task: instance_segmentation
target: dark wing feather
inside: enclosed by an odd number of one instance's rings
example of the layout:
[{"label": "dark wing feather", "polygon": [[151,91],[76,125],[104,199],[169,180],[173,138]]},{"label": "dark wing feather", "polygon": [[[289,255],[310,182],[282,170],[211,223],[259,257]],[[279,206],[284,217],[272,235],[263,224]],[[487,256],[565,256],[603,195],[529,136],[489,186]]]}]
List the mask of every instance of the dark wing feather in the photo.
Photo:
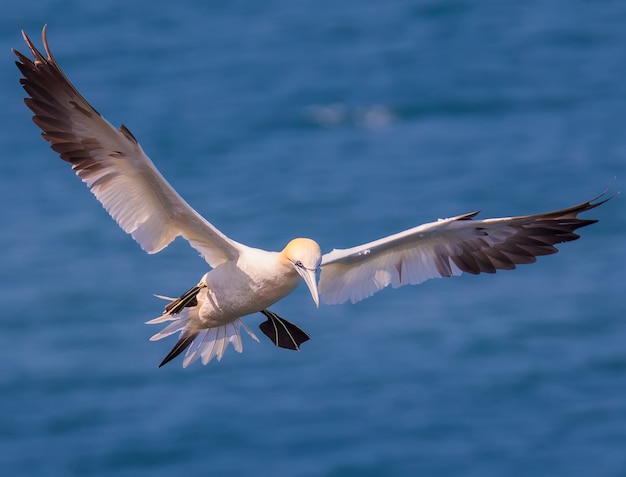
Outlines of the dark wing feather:
[{"label": "dark wing feather", "polygon": [[117,130],[97,112],[69,81],[50,52],[44,27],[42,35],[46,56],[37,49],[27,35],[22,33],[34,59],[13,50],[18,59],[16,63],[23,76],[20,81],[29,96],[24,101],[34,114],[33,121],[42,131],[42,135],[63,160],[70,163],[73,169],[124,231],[130,234],[148,253],[157,253],[178,236],[183,236],[198,250],[212,267],[238,256],[241,245],[228,238],[191,208],[166,181],[148,158],[131,132],[124,125]]},{"label": "dark wing feather", "polygon": [[343,250],[334,250],[322,257],[319,288],[322,301],[329,304],[363,300],[389,285],[396,287],[408,284],[417,284],[431,278],[459,275],[464,272],[475,274],[514,269],[516,265],[534,263],[538,256],[552,254],[558,251],[555,245],[580,238],[575,230],[597,222],[592,219],[579,219],[578,215],[601,205],[610,199],[601,199],[606,192],[594,199],[568,208],[551,212],[515,217],[475,220],[476,213],[467,214],[426,224],[359,246]]}]

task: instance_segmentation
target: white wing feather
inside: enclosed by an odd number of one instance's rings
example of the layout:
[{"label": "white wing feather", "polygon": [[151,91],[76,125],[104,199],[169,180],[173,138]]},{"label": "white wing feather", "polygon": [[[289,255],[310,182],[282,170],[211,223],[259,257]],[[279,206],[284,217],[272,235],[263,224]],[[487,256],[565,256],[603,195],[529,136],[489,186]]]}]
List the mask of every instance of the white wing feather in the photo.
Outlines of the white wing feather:
[{"label": "white wing feather", "polygon": [[71,163],[73,169],[124,231],[130,234],[147,253],[159,252],[178,236],[185,237],[213,268],[227,260],[236,258],[243,246],[227,237],[190,207],[161,175],[127,128],[123,126],[118,130],[107,121],[85,100],[64,75],[50,52],[44,27],[42,34],[46,57],[39,52],[27,36],[23,35],[34,57],[34,61],[15,51],[20,61],[16,63],[25,77],[20,81],[30,97],[24,101],[34,113],[33,121],[42,129],[44,137],[64,160]]},{"label": "white wing feather", "polygon": [[435,277],[459,275],[463,272],[452,263],[442,257],[441,249],[446,246],[443,233],[457,218],[452,218],[422,225],[363,245],[346,249],[336,249],[322,256],[319,288],[321,299],[325,304],[338,304],[349,300],[354,303],[369,297],[375,293],[390,285],[394,288],[408,284],[416,285]]},{"label": "white wing feather", "polygon": [[337,304],[350,300],[354,303],[370,296],[389,285],[395,288],[406,284],[418,284],[430,278],[455,276],[465,272],[476,274],[484,272],[493,273],[502,269],[514,269],[517,264],[533,263],[538,256],[556,253],[555,244],[577,239],[576,229],[596,222],[596,220],[577,219],[578,214],[596,207],[608,200],[596,202],[606,192],[590,201],[565,209],[536,215],[480,220],[472,220],[476,212],[425,224],[354,248],[333,251],[322,256],[319,290],[322,303]]}]

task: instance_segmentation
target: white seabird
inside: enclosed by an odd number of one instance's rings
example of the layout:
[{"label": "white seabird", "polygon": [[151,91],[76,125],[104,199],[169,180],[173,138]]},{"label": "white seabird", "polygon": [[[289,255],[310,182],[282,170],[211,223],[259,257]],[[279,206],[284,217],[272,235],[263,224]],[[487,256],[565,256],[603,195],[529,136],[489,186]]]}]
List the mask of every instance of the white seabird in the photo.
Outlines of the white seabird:
[{"label": "white seabird", "polygon": [[[597,222],[589,219],[578,219],[578,215],[604,203],[603,194],[590,201],[552,212],[523,216],[474,220],[476,212],[438,220],[352,248],[332,251],[323,255],[317,243],[309,238],[294,238],[279,252],[261,250],[238,243],[225,235],[190,207],[162,176],[126,126],[115,128],[88,103],[65,76],[50,52],[44,26],[42,38],[46,56],[42,55],[23,31],[23,36],[35,60],[13,50],[19,59],[16,63],[24,77],[20,81],[28,95],[24,102],[34,113],[33,120],[51,146],[72,168],[123,230],[132,236],[147,253],[158,253],[180,235],[201,254],[212,269],[192,288],[177,299],[162,297],[170,301],[162,315],[148,323],[169,323],[164,329],[150,338],[156,341],[179,331],[179,340],[160,366],[187,350],[182,365],[186,367],[199,357],[205,365],[215,356],[219,361],[230,342],[238,352],[242,351],[241,328],[258,340],[240,318],[260,311],[267,319],[259,328],[278,346],[295,350],[310,337],[295,325],[279,317],[267,308],[292,292],[303,279],[316,305],[359,301],[390,285],[395,288],[407,284],[418,284],[431,278],[494,272],[534,262],[538,256],[556,253],[555,245],[580,238],[574,230]],[[320,269],[319,285],[315,277]]]}]

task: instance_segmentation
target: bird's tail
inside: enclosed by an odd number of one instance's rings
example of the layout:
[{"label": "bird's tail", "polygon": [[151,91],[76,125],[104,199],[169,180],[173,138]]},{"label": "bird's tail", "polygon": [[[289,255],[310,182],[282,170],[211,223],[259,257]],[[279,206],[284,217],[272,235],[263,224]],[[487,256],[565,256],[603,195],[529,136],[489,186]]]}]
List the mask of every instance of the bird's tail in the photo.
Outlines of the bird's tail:
[{"label": "bird's tail", "polygon": [[[179,313],[174,314],[166,313],[145,323],[149,324],[156,324],[171,322],[163,329],[151,337],[150,341],[157,341],[180,331],[179,340],[161,363],[159,368],[186,351],[183,362],[185,368],[199,358],[205,366],[215,357],[220,361],[229,343],[232,343],[236,351],[241,353],[243,349],[243,344],[240,331],[242,327],[255,341],[260,341],[241,319],[218,327],[198,329],[192,325],[192,312],[197,311],[195,307],[186,307]],[[166,299],[168,297],[159,297]]]}]

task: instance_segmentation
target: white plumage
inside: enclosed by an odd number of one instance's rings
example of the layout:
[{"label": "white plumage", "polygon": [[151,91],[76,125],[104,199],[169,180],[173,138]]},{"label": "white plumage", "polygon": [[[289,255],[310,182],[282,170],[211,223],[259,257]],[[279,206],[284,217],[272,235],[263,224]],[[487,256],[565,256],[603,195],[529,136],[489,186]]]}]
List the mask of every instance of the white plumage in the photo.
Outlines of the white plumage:
[{"label": "white plumage", "polygon": [[[33,60],[14,50],[19,60],[17,65],[24,76],[21,82],[28,95],[24,102],[34,113],[33,120],[51,146],[72,168],[123,230],[132,236],[147,253],[157,253],[180,235],[201,253],[212,270],[204,275],[198,284],[177,299],[162,297],[170,302],[162,315],[147,323],[168,325],[150,339],[157,340],[179,333],[179,340],[160,365],[165,364],[186,350],[183,367],[199,359],[205,364],[215,357],[220,360],[230,343],[238,353],[242,351],[241,329],[259,341],[240,318],[260,311],[267,319],[259,328],[278,346],[295,350],[310,337],[295,325],[267,309],[292,292],[303,279],[316,305],[359,301],[390,285],[395,288],[407,284],[418,284],[430,278],[513,269],[517,264],[532,263],[539,256],[558,252],[554,245],[579,238],[573,231],[596,221],[577,218],[578,214],[598,206],[607,200],[594,199],[569,208],[542,214],[474,221],[475,212],[426,224],[352,248],[322,254],[316,242],[305,238],[292,239],[281,252],[266,251],[246,246],[227,237],[188,205],[162,176],[126,127],[114,128],[87,102],[67,79],[50,53],[44,28],[42,35],[46,56],[42,55],[24,33],[24,38],[33,56]],[[315,274],[320,269],[319,292]]]}]

